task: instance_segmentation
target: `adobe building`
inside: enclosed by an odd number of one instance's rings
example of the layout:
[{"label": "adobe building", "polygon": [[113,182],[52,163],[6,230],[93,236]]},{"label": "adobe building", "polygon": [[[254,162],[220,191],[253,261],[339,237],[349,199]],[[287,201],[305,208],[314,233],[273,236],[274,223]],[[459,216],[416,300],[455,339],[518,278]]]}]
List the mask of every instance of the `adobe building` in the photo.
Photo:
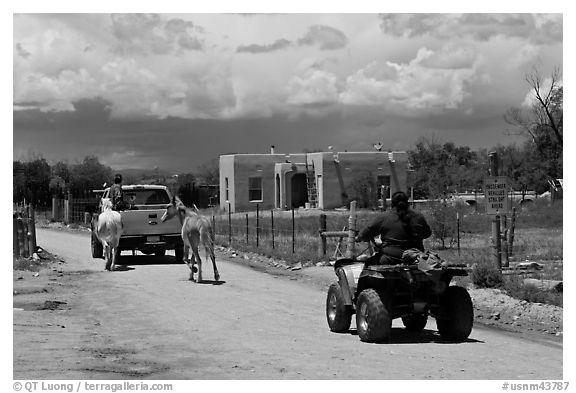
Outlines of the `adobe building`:
[{"label": "adobe building", "polygon": [[353,184],[355,180],[362,176],[373,176],[374,183],[380,186],[388,186],[388,198],[396,191],[407,191],[407,179],[408,157],[406,152],[385,152],[381,151],[359,152],[324,152],[289,154],[275,154],[273,146],[269,154],[233,154],[220,156],[219,170],[220,174],[220,206],[227,211],[234,212],[255,210],[258,203],[260,209],[287,209],[305,207],[329,209],[345,206],[350,196],[354,195]]}]

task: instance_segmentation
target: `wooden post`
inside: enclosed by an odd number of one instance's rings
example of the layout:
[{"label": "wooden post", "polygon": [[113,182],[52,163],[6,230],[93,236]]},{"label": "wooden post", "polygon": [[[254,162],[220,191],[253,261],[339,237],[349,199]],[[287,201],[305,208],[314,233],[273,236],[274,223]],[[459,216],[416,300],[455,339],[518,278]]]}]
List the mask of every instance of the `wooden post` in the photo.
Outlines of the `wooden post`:
[{"label": "wooden post", "polygon": [[24,219],[20,218],[19,217],[17,221],[18,229],[18,238],[19,244],[20,256],[23,257],[27,258],[29,256],[28,251],[28,249],[26,241],[26,232],[27,234],[26,226],[24,222]]},{"label": "wooden post", "polygon": [[509,262],[508,243],[507,239],[508,235],[507,220],[507,216],[502,214],[501,219],[501,228],[502,232],[501,237],[501,241],[502,253],[501,251],[502,259],[502,266],[505,267],[509,267]]},{"label": "wooden post", "polygon": [[230,205],[229,203],[228,215],[228,219],[229,239],[229,244],[227,245],[231,246],[232,237],[232,233],[231,216],[231,212]]},{"label": "wooden post", "polygon": [[29,210],[28,215],[30,219],[31,223],[30,224],[31,242],[32,242],[31,246],[33,250],[32,252],[33,254],[36,250],[37,244],[36,238],[35,223],[35,213],[32,205],[30,204],[28,207]]},{"label": "wooden post", "polygon": [[460,256],[460,223],[459,212],[456,212],[457,228],[457,246],[458,256]]},{"label": "wooden post", "polygon": [[18,231],[18,219],[14,217],[13,222],[13,255],[17,257],[20,256],[19,238]]},{"label": "wooden post", "polygon": [[292,207],[292,253],[295,253],[295,220],[294,211],[294,207]]},{"label": "wooden post", "polygon": [[508,234],[509,238],[508,243],[508,254],[510,258],[513,254],[514,235],[516,218],[516,210],[515,206],[512,210],[512,214],[510,228]]},{"label": "wooden post", "polygon": [[[500,269],[502,268],[501,249],[500,219],[499,215],[495,215],[492,219],[492,228],[493,250],[493,260],[496,266]],[[490,175],[494,177],[498,176],[498,156],[497,152],[489,152],[490,171]]]},{"label": "wooden post", "polygon": [[274,228],[274,214],[272,209],[271,212],[271,235],[272,245],[272,249],[275,249],[275,245]]},{"label": "wooden post", "polygon": [[256,204],[256,248],[260,247],[259,246],[259,204]]},{"label": "wooden post", "polygon": [[356,201],[351,201],[350,206],[350,214],[348,224],[348,233],[346,254],[346,258],[351,259],[355,257],[355,248],[356,226]]},{"label": "wooden post", "polygon": [[322,259],[323,258],[325,257],[327,248],[327,238],[321,235],[327,230],[327,223],[326,218],[327,218],[326,214],[320,214],[319,217],[319,230],[318,257]]},{"label": "wooden post", "polygon": [[247,213],[245,214],[246,224],[246,244],[249,244],[249,214]]}]

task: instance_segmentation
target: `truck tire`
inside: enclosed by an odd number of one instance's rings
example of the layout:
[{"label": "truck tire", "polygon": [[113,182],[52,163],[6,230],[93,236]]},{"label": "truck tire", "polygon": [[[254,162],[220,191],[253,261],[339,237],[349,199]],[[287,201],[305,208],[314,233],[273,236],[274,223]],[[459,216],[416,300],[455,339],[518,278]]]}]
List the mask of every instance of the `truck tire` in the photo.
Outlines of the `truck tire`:
[{"label": "truck tire", "polygon": [[404,325],[407,331],[413,332],[417,332],[422,331],[425,327],[427,323],[428,315],[424,313],[425,314],[411,314],[403,316],[402,319]]},{"label": "truck tire", "polygon": [[341,333],[348,332],[351,323],[352,313],[352,307],[344,304],[344,299],[341,287],[340,287],[339,283],[333,283],[329,288],[326,303],[326,314],[329,327],[332,332]]},{"label": "truck tire", "polygon": [[102,244],[98,238],[97,238],[93,232],[92,231],[91,238],[91,253],[93,258],[104,258],[103,253],[103,248]]},{"label": "truck tire", "polygon": [[356,311],[357,332],[362,342],[378,342],[388,340],[391,334],[391,330],[392,320],[388,308],[386,295],[380,294],[371,287],[362,291],[358,297]]},{"label": "truck tire", "polygon": [[459,342],[464,341],[470,335],[473,325],[474,314],[472,301],[466,289],[458,286],[449,286],[440,298],[440,306],[436,318],[436,322],[439,333],[445,339],[450,341]]},{"label": "truck tire", "polygon": [[183,245],[181,246],[176,246],[175,251],[175,258],[177,263],[183,263],[184,255],[184,247]]}]

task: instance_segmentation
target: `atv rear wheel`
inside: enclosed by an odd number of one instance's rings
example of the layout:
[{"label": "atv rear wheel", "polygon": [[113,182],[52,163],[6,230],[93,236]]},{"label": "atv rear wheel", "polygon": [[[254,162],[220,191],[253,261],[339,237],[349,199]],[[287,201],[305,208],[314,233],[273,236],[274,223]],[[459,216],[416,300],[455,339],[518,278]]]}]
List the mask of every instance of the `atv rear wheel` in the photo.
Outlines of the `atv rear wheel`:
[{"label": "atv rear wheel", "polygon": [[424,314],[411,314],[403,316],[402,319],[403,323],[406,328],[406,330],[412,332],[416,332],[420,331],[424,329],[427,323],[428,316],[425,312]]},{"label": "atv rear wheel", "polygon": [[91,253],[93,258],[103,258],[103,248],[102,244],[98,238],[96,237],[94,233],[92,233],[91,236]]},{"label": "atv rear wheel", "polygon": [[442,295],[440,301],[440,305],[436,319],[437,328],[441,336],[446,340],[459,342],[465,340],[470,334],[472,329],[474,316],[472,301],[466,289],[458,286],[449,286]]},{"label": "atv rear wheel", "polygon": [[385,341],[390,337],[392,321],[388,308],[386,296],[377,292],[376,290],[370,288],[362,291],[358,297],[357,303],[356,314],[357,331],[361,341],[368,342],[374,342]]},{"label": "atv rear wheel", "polygon": [[352,307],[344,304],[344,297],[339,283],[333,283],[329,288],[326,303],[326,314],[329,327],[331,331],[338,333],[348,332],[351,323],[352,313]]}]

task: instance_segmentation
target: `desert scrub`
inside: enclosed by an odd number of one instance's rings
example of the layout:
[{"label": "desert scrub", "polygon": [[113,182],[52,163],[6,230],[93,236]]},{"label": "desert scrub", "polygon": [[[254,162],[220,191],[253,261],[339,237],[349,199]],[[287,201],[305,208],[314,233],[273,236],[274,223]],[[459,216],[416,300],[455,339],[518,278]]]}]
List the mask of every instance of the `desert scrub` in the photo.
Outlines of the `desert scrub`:
[{"label": "desert scrub", "polygon": [[506,277],[503,289],[509,296],[532,303],[542,303],[554,305],[562,307],[563,305],[563,292],[554,290],[545,290],[538,288],[534,285],[529,284],[527,285],[523,283],[523,278],[516,275],[511,275]]},{"label": "desert scrub", "polygon": [[504,280],[502,272],[497,268],[493,266],[486,264],[476,264],[473,268],[471,274],[471,279],[474,285],[479,288],[501,288],[504,284]]}]

